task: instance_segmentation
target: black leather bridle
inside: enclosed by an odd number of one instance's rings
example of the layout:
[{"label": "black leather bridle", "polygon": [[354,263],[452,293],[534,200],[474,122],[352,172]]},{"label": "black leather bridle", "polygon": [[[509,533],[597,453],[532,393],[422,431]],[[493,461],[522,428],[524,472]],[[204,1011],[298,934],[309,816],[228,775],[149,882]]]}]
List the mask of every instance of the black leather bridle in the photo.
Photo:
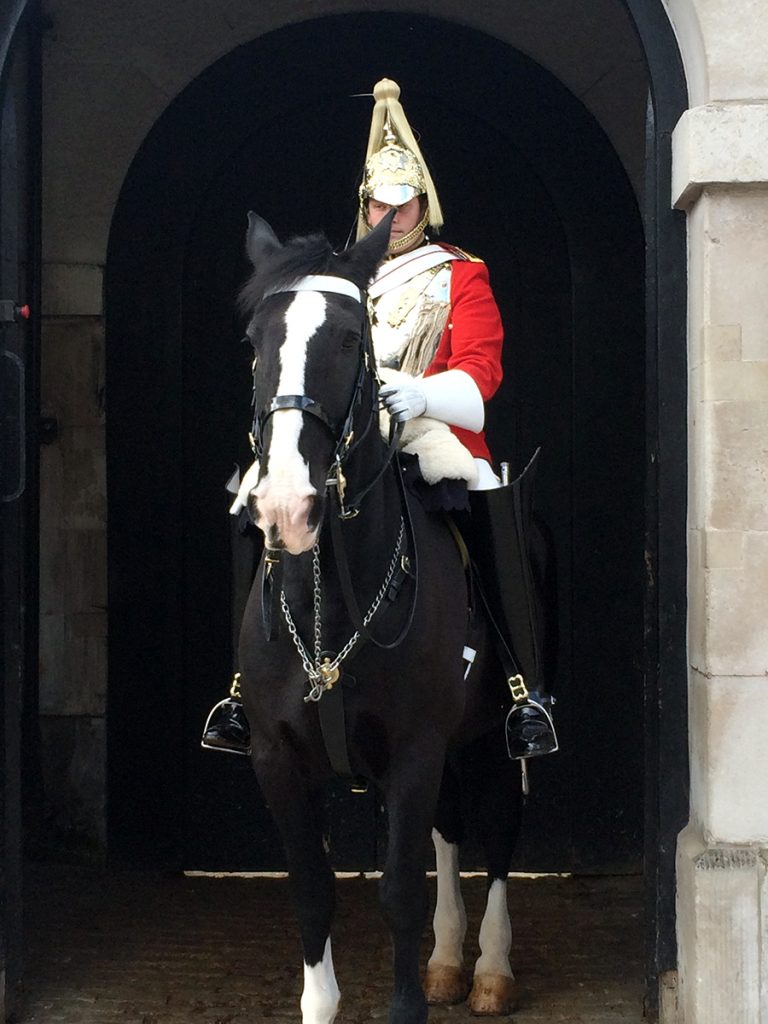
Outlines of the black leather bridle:
[{"label": "black leather bridle", "polygon": [[[334,448],[326,477],[326,489],[335,488],[339,506],[339,516],[343,519],[352,518],[358,514],[363,500],[385,472],[398,447],[404,424],[393,421],[387,451],[379,470],[358,492],[353,499],[346,499],[346,480],[344,466],[351,453],[364,439],[378,418],[378,393],[379,381],[376,372],[369,320],[364,311],[361,326],[358,371],[344,420],[335,422],[328,416],[321,403],[306,395],[276,395],[264,409],[255,409],[251,437],[254,456],[261,461],[263,454],[263,439],[267,422],[277,411],[294,410],[312,416],[324,426],[334,441]],[[356,435],[354,424],[357,410],[361,403],[366,381],[370,378],[372,385],[371,408],[369,417],[361,432]],[[346,280],[325,275],[318,275],[302,281],[318,281],[317,291],[334,291],[332,282]],[[281,291],[308,290],[305,288],[286,288]],[[359,300],[365,309],[362,294]],[[346,288],[341,294],[351,294]],[[256,392],[254,379],[254,401]],[[254,366],[254,378],[257,370]]]},{"label": "black leather bridle", "polygon": [[[326,495],[335,497],[338,510],[330,515],[331,533],[339,580],[350,620],[362,638],[383,649],[393,649],[402,642],[412,626],[418,587],[418,556],[407,494],[399,461],[395,456],[404,426],[402,422],[391,421],[389,442],[381,464],[374,474],[352,498],[347,499],[344,466],[350,455],[366,436],[374,423],[378,424],[378,393],[379,383],[364,296],[358,290],[359,300],[363,310],[358,371],[344,421],[334,423],[317,400],[305,395],[277,395],[264,409],[254,411],[252,442],[254,454],[260,461],[263,456],[263,438],[267,422],[272,415],[283,410],[295,410],[314,417],[325,427],[334,441],[334,449],[326,476]],[[394,467],[399,487],[408,548],[407,573],[414,581],[413,594],[404,625],[392,642],[383,642],[376,639],[365,624],[354,591],[340,521],[358,516],[363,500],[385,473],[391,463]],[[275,579],[274,567],[279,564],[279,551],[267,547],[262,589],[262,608],[267,639],[274,639],[277,635],[274,623],[279,587]],[[355,286],[346,280],[327,275],[313,275],[280,292],[309,291],[340,293],[354,298]],[[368,379],[372,387],[370,414],[362,430],[356,437],[354,423]]]}]

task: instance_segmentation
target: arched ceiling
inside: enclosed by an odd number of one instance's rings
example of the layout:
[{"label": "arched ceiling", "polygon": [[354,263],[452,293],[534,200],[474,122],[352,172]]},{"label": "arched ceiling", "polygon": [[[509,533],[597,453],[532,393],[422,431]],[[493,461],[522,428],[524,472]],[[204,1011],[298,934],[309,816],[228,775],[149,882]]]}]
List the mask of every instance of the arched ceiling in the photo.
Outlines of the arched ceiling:
[{"label": "arched ceiling", "polygon": [[[130,162],[155,121],[174,98],[207,67],[238,46],[288,24],[332,14],[382,10],[370,0],[335,0],[287,2],[242,0],[164,0],[134,0],[129,4],[105,3],[101,0],[50,0],[46,7],[53,26],[45,38],[45,130],[44,256],[47,262],[102,266],[112,212]],[[621,0],[537,0],[536,4],[510,4],[505,0],[485,0],[469,5],[465,0],[389,1],[388,12],[419,14],[463,24],[501,40],[537,61],[563,82],[597,119],[615,148],[638,195],[643,175],[643,130],[648,82],[641,46]],[[446,76],[461,76],[461,67],[445,67]],[[372,82],[360,82],[360,92],[370,89]]]}]

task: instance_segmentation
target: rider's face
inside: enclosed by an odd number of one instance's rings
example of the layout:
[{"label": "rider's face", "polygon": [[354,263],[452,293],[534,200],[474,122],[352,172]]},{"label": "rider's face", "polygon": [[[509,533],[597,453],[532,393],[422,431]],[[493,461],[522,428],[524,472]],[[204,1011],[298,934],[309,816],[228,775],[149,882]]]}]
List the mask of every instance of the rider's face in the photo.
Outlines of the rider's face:
[{"label": "rider's face", "polygon": [[399,206],[392,206],[374,199],[369,199],[367,205],[367,216],[369,226],[373,229],[392,209],[396,211],[392,224],[390,239],[390,244],[394,243],[416,227],[421,219],[423,211],[421,197],[416,196]]}]

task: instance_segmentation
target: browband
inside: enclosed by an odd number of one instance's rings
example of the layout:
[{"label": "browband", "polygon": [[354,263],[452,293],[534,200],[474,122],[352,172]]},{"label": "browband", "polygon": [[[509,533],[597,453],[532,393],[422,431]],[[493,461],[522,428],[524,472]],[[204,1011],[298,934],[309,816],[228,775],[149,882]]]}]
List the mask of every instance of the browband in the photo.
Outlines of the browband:
[{"label": "browband", "polygon": [[278,289],[270,293],[307,291],[330,292],[347,296],[362,304],[362,294],[360,289],[350,281],[340,277],[328,275],[308,275],[288,287]]}]

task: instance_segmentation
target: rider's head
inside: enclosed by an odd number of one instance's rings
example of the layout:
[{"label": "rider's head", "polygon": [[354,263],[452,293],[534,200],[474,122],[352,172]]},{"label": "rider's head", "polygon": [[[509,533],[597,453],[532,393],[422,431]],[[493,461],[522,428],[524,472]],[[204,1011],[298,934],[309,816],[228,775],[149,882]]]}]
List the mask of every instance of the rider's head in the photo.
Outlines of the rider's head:
[{"label": "rider's head", "polygon": [[383,79],[376,84],[373,93],[375,101],[364,171],[359,193],[360,205],[357,234],[358,239],[363,237],[393,208],[397,209],[393,224],[390,243],[390,253],[404,252],[420,243],[428,225],[437,231],[442,224],[442,213],[434,184],[415,138],[399,101],[400,89],[396,83],[388,79]]}]

